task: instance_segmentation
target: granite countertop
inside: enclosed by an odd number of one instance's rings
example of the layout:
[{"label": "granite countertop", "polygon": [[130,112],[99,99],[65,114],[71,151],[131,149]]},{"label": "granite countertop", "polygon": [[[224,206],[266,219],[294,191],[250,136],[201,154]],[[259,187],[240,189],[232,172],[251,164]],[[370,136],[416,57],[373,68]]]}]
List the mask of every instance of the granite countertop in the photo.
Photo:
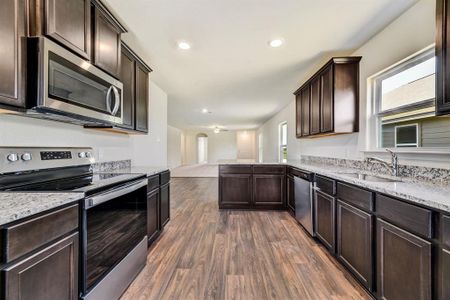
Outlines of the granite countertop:
[{"label": "granite countertop", "polygon": [[59,193],[37,192],[0,192],[0,225],[2,225],[28,217],[61,206],[76,202],[84,198],[84,193]]},{"label": "granite countertop", "polygon": [[125,168],[117,169],[111,172],[112,173],[126,173],[147,174],[147,176],[151,176],[168,170],[170,169],[168,167],[160,166],[132,166]]},{"label": "granite countertop", "polygon": [[[369,172],[353,169],[330,165],[309,164],[298,161],[288,161],[285,165],[294,167],[338,180],[344,182],[352,184],[378,192],[432,208],[447,212],[450,212],[450,185],[435,185],[424,182],[418,182],[408,178],[400,178],[401,182],[373,182],[354,178],[342,173],[347,173],[356,172],[368,174],[373,174]],[[219,162],[223,165],[244,164],[280,164],[282,163],[272,162],[255,163],[248,161],[230,161]],[[389,176],[374,174],[374,175],[382,177],[393,178]]]}]

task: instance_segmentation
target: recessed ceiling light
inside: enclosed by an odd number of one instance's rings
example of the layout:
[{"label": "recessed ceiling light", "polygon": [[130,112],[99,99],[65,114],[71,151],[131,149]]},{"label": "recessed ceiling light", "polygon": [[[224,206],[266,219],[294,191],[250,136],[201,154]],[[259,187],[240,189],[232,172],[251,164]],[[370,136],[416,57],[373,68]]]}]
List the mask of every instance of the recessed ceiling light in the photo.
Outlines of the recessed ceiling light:
[{"label": "recessed ceiling light", "polygon": [[200,111],[205,114],[209,112],[207,108],[204,108]]},{"label": "recessed ceiling light", "polygon": [[269,41],[269,45],[274,48],[280,47],[283,43],[283,40],[281,39],[276,39]]},{"label": "recessed ceiling light", "polygon": [[217,126],[214,130],[215,135],[216,134],[220,133],[220,130]]},{"label": "recessed ceiling light", "polygon": [[184,41],[182,41],[178,43],[178,47],[183,50],[187,50],[191,48],[191,45],[188,43]]}]

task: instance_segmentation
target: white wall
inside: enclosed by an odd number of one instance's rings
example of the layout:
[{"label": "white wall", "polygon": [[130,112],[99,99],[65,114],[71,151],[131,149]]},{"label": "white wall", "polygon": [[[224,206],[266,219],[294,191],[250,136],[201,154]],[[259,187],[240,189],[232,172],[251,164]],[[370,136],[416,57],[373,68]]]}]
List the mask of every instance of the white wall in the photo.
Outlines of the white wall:
[{"label": "white wall", "polygon": [[235,131],[221,132],[218,134],[212,133],[214,132],[208,130],[206,131],[188,131],[184,132],[185,140],[185,155],[184,153],[185,160],[183,164],[189,165],[197,163],[197,142],[196,137],[198,133],[206,133],[208,136],[208,163],[216,163],[220,160],[229,159],[237,159],[237,152],[236,133]]},{"label": "white wall", "polygon": [[170,168],[174,168],[180,166],[182,163],[182,140],[185,136],[182,136],[182,131],[176,127],[168,126],[168,132],[167,137],[168,141],[167,145],[168,167]]},{"label": "white wall", "polygon": [[113,133],[102,131],[85,129],[80,126],[58,122],[34,119],[26,117],[6,115],[0,114],[0,147],[7,146],[47,146],[66,147],[70,146],[77,147],[93,147],[97,161],[109,161],[127,159],[132,159],[134,164],[161,165],[167,165],[167,95],[157,86],[150,81],[150,112],[149,117],[150,135],[137,136]]},{"label": "white wall", "polygon": [[[435,35],[435,0],[421,0],[352,54],[363,57],[360,64],[360,132],[355,134],[299,140],[295,138],[295,97],[290,104],[259,128],[258,133],[263,133],[264,149],[264,160],[278,160],[278,124],[283,121],[288,121],[288,158],[293,159],[299,159],[300,154],[344,158],[360,158],[364,155],[361,151],[366,150],[366,137],[374,138],[366,135],[367,111],[367,78],[408,56],[434,43]],[[324,57],[317,67],[307,72],[312,75],[320,65],[324,64],[330,57]],[[308,79],[306,76],[300,84]]]},{"label": "white wall", "polygon": [[167,119],[167,94],[154,83],[150,82],[149,93],[150,100],[149,107],[149,134],[147,135],[137,136],[133,137],[133,165],[152,166],[167,166],[167,134],[168,130]]},{"label": "white wall", "polygon": [[256,132],[254,131],[249,131],[245,130],[247,131],[237,131],[236,135],[237,137],[237,158],[240,159],[246,159],[255,160],[256,158]]}]

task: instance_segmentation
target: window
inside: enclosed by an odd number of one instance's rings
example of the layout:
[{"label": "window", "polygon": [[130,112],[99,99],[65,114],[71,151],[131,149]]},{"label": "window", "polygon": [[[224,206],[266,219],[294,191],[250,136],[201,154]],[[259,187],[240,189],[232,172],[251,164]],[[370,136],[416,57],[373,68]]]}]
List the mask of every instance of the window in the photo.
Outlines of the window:
[{"label": "window", "polygon": [[279,124],[279,161],[282,162],[287,162],[287,122],[284,122]]},{"label": "window", "polygon": [[418,124],[416,123],[417,124],[404,125],[396,126],[395,129],[395,147],[417,147],[419,146],[418,139]]},{"label": "window", "polygon": [[434,46],[431,46],[402,61],[373,77],[373,89],[374,113],[377,124],[377,147],[387,148],[450,147],[450,117],[436,117],[435,112],[435,76],[436,63]]}]

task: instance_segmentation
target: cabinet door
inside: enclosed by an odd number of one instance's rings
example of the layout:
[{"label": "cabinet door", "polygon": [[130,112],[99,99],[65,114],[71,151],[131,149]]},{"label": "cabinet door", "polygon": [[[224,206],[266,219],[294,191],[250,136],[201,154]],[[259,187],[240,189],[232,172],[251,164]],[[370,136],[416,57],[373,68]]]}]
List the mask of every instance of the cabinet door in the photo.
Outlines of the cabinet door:
[{"label": "cabinet door", "polygon": [[300,93],[296,95],[296,137],[299,138],[302,136],[302,102],[301,91]]},{"label": "cabinet door", "polygon": [[74,0],[68,1],[50,0],[46,0],[45,5],[45,34],[49,36],[78,54],[85,58],[90,59],[91,22],[90,5],[90,0]]},{"label": "cabinet door", "polygon": [[0,49],[1,56],[0,63],[0,104],[12,105],[19,107],[25,107],[25,68],[26,54],[25,50],[26,42],[26,17],[25,0],[4,0],[1,5],[0,14],[0,34],[1,38]]},{"label": "cabinet door", "polygon": [[169,183],[162,186],[161,185],[160,192],[160,227],[161,229],[169,222],[170,218],[170,185]]},{"label": "cabinet door", "polygon": [[121,30],[115,26],[109,18],[99,8],[95,7],[95,22],[94,41],[95,41],[94,48],[94,64],[118,79],[120,71],[121,47]]},{"label": "cabinet door", "polygon": [[295,188],[295,182],[293,178],[288,176],[287,179],[287,205],[290,211],[295,214],[295,192],[294,194]]},{"label": "cabinet door", "polygon": [[334,90],[333,83],[333,66],[329,66],[320,76],[321,82],[321,124],[320,133],[326,133],[334,131],[334,120],[333,91]]},{"label": "cabinet door", "polygon": [[378,218],[377,220],[377,291],[379,299],[431,299],[431,243]]},{"label": "cabinet door", "polygon": [[310,126],[310,133],[311,135],[320,133],[320,89],[320,77],[316,77],[311,83],[311,107],[310,112],[311,110],[310,117],[311,121]]},{"label": "cabinet door", "polygon": [[159,189],[156,189],[148,194],[147,199],[147,233],[149,246],[157,236],[159,232],[159,220],[160,200],[160,196]]},{"label": "cabinet door", "polygon": [[252,174],[219,174],[219,204],[220,208],[240,208],[238,207],[246,208],[250,207],[251,203],[252,193]]},{"label": "cabinet door", "polygon": [[129,129],[134,129],[135,125],[135,65],[135,61],[131,53],[127,49],[126,47],[122,46],[121,55],[121,66],[120,79],[123,84],[123,124],[119,126]]},{"label": "cabinet door", "polygon": [[79,238],[77,232],[37,253],[18,262],[2,271],[5,281],[5,299],[16,300],[23,299],[44,300],[49,299],[74,300],[78,299],[78,242]]},{"label": "cabinet door", "polygon": [[255,206],[265,206],[273,208],[281,208],[285,207],[285,199],[284,195],[285,191],[285,175],[253,174],[253,202]]},{"label": "cabinet door", "polygon": [[148,83],[149,77],[148,72],[138,63],[136,63],[136,73],[135,77],[136,83],[136,107],[135,111],[136,119],[136,130],[143,132],[148,132],[148,109],[149,101],[148,97],[149,89],[149,81]]},{"label": "cabinet door", "polygon": [[301,116],[302,126],[302,136],[309,136],[310,134],[310,88],[308,87],[301,91],[301,104],[302,102],[301,108],[302,112]]},{"label": "cabinet door", "polygon": [[436,43],[436,111],[438,115],[443,115],[450,114],[450,57],[448,56],[450,52],[450,39],[448,35],[449,28],[449,4],[448,0],[437,0],[436,15],[437,24]]},{"label": "cabinet door", "polygon": [[441,263],[439,263],[440,267],[439,284],[440,290],[439,295],[439,299],[443,300],[446,299],[450,299],[450,251],[445,249],[441,249],[440,252],[441,259]]},{"label": "cabinet door", "polygon": [[322,193],[315,191],[315,221],[316,235],[322,242],[329,251],[333,253],[335,252],[335,198]]},{"label": "cabinet door", "polygon": [[361,282],[367,289],[372,290],[373,284],[373,263],[372,247],[373,241],[373,223],[371,215],[341,201],[337,201],[337,255],[341,262],[348,267],[351,271]]}]

